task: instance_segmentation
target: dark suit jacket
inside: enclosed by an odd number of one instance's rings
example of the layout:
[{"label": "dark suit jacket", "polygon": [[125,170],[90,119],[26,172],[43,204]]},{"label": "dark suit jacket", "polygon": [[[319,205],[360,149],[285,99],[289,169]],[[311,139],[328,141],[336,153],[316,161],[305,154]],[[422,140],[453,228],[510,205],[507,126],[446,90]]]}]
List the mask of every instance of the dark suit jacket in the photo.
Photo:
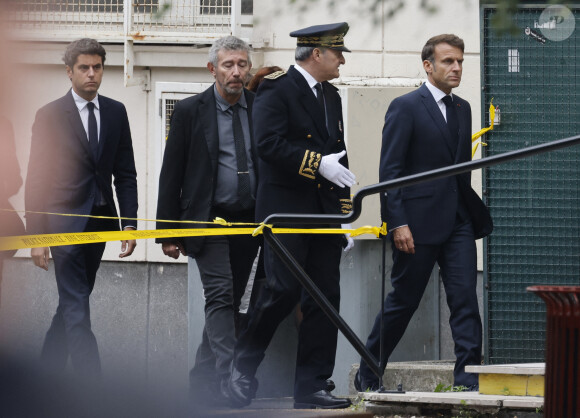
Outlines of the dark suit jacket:
[{"label": "dark suit jacket", "polygon": [[[215,185],[217,179],[219,144],[216,104],[213,85],[204,92],[180,101],[175,106],[171,119],[170,131],[167,140],[159,182],[159,189],[157,211],[157,219],[207,221],[211,220],[210,212],[213,206]],[[188,255],[192,256],[203,246],[203,237],[188,237],[183,240]],[[157,222],[157,229],[183,228],[204,228],[208,225]],[[244,90],[247,103],[250,132],[253,133],[251,116],[254,93]],[[158,239],[157,242],[174,242],[176,239]],[[257,157],[254,153],[253,161],[257,161]],[[255,145],[251,149],[255,153]],[[254,136],[250,135],[253,143]]]},{"label": "dark suit jacket", "polygon": [[[471,109],[469,103],[458,96],[453,94],[459,125],[459,140],[457,148],[452,146],[453,142],[444,118],[432,95],[424,84],[419,89],[395,99],[390,105],[385,117],[383,133],[379,178],[381,182],[447,166],[471,160]],[[456,219],[460,194],[471,216],[477,238],[490,233],[492,225],[488,212],[483,203],[471,187],[471,172],[448,177],[388,191],[381,195],[381,215],[389,230],[406,224],[410,227],[415,243],[424,244],[439,244],[445,241],[451,233]]]},{"label": "dark suit jacket", "polygon": [[[88,215],[96,203],[98,186],[108,206],[111,216],[118,216],[113,197],[112,184],[113,177],[121,217],[136,218],[138,209],[136,172],[129,124],[124,104],[99,94],[100,123],[99,154],[98,162],[94,160],[71,90],[64,96],[38,110],[33,127],[30,157],[26,182],[25,197],[26,210]],[[83,232],[88,219],[83,217],[69,217],[28,213],[26,217],[27,221],[27,232],[30,234]],[[136,221],[121,220],[122,226],[136,226]],[[119,229],[119,221],[111,220],[110,225],[111,230]]]},{"label": "dark suit jacket", "polygon": [[[271,76],[277,78],[265,78],[258,90],[254,106],[254,128],[258,147],[260,176],[256,206],[256,217],[259,222],[272,213],[327,213],[332,214],[347,213],[351,211],[350,188],[341,188],[323,178],[318,172],[321,156],[345,151],[341,102],[336,88],[327,82],[323,82],[328,116],[328,129],[325,123],[325,116],[305,78],[292,65],[287,72]],[[345,155],[340,162],[348,168],[348,161]]]}]

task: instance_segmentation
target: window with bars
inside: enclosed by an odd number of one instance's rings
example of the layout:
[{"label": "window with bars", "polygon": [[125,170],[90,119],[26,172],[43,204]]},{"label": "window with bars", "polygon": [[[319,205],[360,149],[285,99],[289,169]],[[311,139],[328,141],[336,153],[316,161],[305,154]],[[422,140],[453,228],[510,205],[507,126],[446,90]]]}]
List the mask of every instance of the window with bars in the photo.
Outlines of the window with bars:
[{"label": "window with bars", "polygon": [[166,140],[169,134],[169,133],[171,117],[175,106],[177,102],[181,99],[169,99],[169,98],[164,100],[164,114],[165,112],[164,118],[165,134],[165,138]]},{"label": "window with bars", "polygon": [[[141,40],[159,43],[168,42],[197,42],[210,41],[231,32],[232,16],[232,0],[51,0],[7,0],[10,14],[3,23],[8,25],[14,33],[28,40],[57,40],[66,41],[80,37],[108,38],[112,41],[123,41],[127,35],[138,34]],[[253,11],[253,0],[240,0],[242,21],[246,28],[251,28],[251,15]],[[128,3],[132,6],[130,10],[125,10]],[[129,28],[123,24],[129,20]],[[248,37],[245,33],[238,36]]]},{"label": "window with bars", "polygon": [[[231,0],[200,0],[200,13],[204,15],[223,14],[231,14]],[[241,11],[242,15],[249,15],[253,14],[253,0],[241,0]]]},{"label": "window with bars", "polygon": [[[73,12],[88,13],[122,13],[124,8],[124,0],[26,0],[10,0],[12,9],[21,12],[54,12],[69,13]],[[159,0],[138,0],[133,3],[133,11],[137,13],[157,13],[159,8]]]}]

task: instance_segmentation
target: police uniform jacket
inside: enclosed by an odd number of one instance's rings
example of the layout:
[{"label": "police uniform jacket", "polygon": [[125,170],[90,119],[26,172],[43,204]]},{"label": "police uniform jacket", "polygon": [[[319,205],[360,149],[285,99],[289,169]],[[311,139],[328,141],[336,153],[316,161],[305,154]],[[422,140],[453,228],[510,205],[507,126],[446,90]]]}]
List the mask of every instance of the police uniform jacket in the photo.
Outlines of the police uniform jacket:
[{"label": "police uniform jacket", "polygon": [[[337,214],[351,212],[350,191],[349,187],[341,188],[323,178],[319,172],[321,158],[326,155],[340,152],[345,150],[341,100],[336,88],[327,82],[323,83],[328,120],[326,124],[324,112],[304,77],[292,65],[287,72],[278,72],[266,77],[259,89],[254,103],[253,114],[253,123],[259,158],[259,181],[256,206],[256,221],[262,221],[269,215],[275,213],[312,213]],[[344,156],[340,161],[344,166],[348,167],[348,157]]]}]

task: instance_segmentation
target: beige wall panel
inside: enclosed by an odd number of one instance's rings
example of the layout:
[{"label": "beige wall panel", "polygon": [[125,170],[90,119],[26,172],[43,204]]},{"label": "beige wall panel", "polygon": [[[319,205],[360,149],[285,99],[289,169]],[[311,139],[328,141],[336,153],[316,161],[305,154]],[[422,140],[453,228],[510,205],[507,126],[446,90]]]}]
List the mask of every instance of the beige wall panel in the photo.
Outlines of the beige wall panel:
[{"label": "beige wall panel", "polygon": [[[378,183],[379,164],[384,116],[391,101],[397,97],[413,90],[413,88],[350,87],[341,89],[345,114],[346,139],[350,168],[356,176],[357,184],[350,189],[353,195],[362,187]],[[363,199],[363,210],[361,216],[352,226],[357,227],[366,225],[381,226],[379,196],[375,195]],[[364,235],[363,239],[374,239],[369,235]]]}]

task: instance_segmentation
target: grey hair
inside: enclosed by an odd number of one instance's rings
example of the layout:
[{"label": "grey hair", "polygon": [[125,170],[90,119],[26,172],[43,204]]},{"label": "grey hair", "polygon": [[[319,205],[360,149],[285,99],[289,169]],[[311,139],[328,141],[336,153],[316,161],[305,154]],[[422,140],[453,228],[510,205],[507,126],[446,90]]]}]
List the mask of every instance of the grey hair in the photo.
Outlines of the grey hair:
[{"label": "grey hair", "polygon": [[304,61],[308,59],[312,54],[312,53],[316,47],[300,46],[298,46],[295,51],[295,60],[298,61]]},{"label": "grey hair", "polygon": [[223,50],[234,51],[243,51],[247,53],[248,58],[248,62],[251,66],[251,58],[250,54],[251,50],[250,46],[244,41],[234,36],[226,36],[215,41],[209,51],[209,62],[216,66],[218,65],[218,55],[219,51]]}]

